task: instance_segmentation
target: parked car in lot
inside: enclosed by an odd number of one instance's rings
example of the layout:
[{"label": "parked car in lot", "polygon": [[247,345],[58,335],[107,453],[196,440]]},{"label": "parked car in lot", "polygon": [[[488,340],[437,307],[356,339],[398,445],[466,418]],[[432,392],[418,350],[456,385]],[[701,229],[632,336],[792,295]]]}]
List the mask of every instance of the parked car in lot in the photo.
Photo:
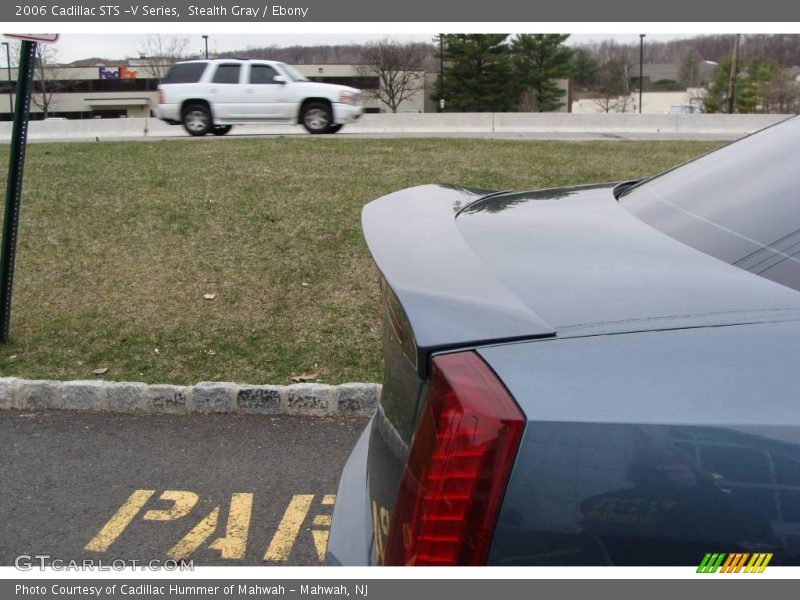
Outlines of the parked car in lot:
[{"label": "parked car in lot", "polygon": [[385,379],[378,410],[355,447],[341,477],[328,548],[328,565],[699,565],[707,552],[768,553],[770,564],[800,565],[800,420],[797,358],[800,354],[800,122],[798,116],[655,177],[639,181],[512,193],[429,185],[399,191],[369,203],[363,210],[363,233],[379,271],[383,304]]},{"label": "parked car in lot", "polygon": [[344,125],[359,119],[363,112],[360,91],[351,87],[310,81],[290,66],[280,62],[252,60],[217,59],[180,62],[171,67],[159,88],[159,105],[155,111],[157,117],[171,124],[182,124],[190,135],[199,136],[208,134],[223,135],[229,132],[234,125],[258,123],[301,124],[312,134],[336,133]]}]

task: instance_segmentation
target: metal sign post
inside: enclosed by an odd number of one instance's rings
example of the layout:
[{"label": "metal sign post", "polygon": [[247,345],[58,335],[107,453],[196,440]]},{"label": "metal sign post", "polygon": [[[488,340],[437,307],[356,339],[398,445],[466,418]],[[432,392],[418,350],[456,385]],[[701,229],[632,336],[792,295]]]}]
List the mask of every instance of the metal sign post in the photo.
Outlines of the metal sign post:
[{"label": "metal sign post", "polygon": [[11,142],[2,241],[2,254],[0,258],[0,342],[8,343],[14,269],[20,205],[22,191],[23,173],[34,68],[37,43],[26,39],[22,41],[16,93],[16,101]]}]

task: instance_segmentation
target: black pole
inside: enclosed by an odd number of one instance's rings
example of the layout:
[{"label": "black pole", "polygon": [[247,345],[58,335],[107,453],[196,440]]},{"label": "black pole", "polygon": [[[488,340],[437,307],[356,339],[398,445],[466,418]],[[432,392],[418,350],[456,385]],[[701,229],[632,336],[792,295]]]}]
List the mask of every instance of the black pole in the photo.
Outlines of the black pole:
[{"label": "black pole", "polygon": [[444,87],[444,80],[443,71],[444,67],[443,52],[443,42],[444,34],[440,33],[439,37],[440,45],[440,102],[439,111],[442,112],[444,111],[444,100],[445,96]]},{"label": "black pole", "polygon": [[646,34],[640,34],[640,58],[639,81],[639,114],[643,113],[642,112],[643,78],[643,41]]},{"label": "black pole", "polygon": [[205,59],[207,59],[209,58],[208,49],[208,35],[203,35],[202,37],[204,38],[205,46]]},{"label": "black pole", "polygon": [[29,41],[22,41],[16,93],[17,97],[10,148],[9,169],[7,181],[6,199],[2,243],[2,255],[0,259],[0,343],[8,343],[16,244],[22,188],[24,163],[35,58],[37,43]]}]

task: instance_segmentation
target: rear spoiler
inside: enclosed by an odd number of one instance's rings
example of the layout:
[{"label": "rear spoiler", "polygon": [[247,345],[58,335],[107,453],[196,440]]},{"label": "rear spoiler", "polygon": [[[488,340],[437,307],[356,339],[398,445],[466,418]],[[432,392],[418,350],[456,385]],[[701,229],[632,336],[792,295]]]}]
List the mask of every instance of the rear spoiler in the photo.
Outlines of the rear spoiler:
[{"label": "rear spoiler", "polygon": [[381,276],[381,284],[389,320],[408,358],[423,378],[427,376],[428,360],[433,352],[454,348],[555,336],[555,330],[516,297],[472,251],[457,228],[456,215],[465,206],[492,193],[487,191],[448,186],[427,185],[407,189],[384,196],[366,205],[362,212],[362,224],[366,242]]}]

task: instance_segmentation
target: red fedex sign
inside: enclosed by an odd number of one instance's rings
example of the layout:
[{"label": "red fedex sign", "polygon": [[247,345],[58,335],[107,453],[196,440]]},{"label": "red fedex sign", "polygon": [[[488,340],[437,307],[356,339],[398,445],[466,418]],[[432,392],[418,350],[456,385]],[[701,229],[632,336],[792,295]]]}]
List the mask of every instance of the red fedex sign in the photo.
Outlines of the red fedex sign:
[{"label": "red fedex sign", "polygon": [[109,69],[104,66],[99,66],[99,79],[109,79],[114,80],[119,79],[123,80],[128,79],[136,79],[137,71],[131,69],[123,66]]}]

